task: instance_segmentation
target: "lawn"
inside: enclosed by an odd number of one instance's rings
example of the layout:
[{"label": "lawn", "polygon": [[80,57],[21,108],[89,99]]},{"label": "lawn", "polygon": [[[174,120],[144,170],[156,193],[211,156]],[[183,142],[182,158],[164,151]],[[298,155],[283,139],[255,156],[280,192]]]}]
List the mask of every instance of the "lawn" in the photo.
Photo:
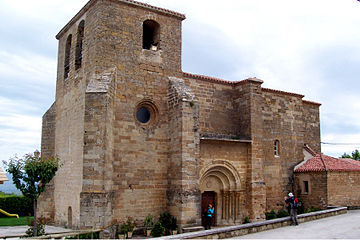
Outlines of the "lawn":
[{"label": "lawn", "polygon": [[32,221],[33,219],[33,217],[22,217],[18,218],[14,217],[1,217],[0,220],[0,226],[13,226],[28,225],[28,221]]}]

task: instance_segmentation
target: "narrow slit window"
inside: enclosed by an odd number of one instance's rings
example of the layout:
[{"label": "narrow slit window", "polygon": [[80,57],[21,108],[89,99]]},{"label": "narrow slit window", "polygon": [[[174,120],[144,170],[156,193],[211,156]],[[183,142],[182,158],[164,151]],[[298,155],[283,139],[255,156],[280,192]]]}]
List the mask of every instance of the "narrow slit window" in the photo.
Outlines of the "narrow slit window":
[{"label": "narrow slit window", "polygon": [[79,24],[77,34],[76,52],[75,53],[75,70],[81,68],[82,62],[82,53],[83,47],[84,29],[84,25],[85,23],[83,19]]},{"label": "narrow slit window", "polygon": [[280,154],[280,148],[279,150],[280,147],[279,140],[275,140],[274,143],[274,154],[275,156],[279,156]]},{"label": "narrow slit window", "polygon": [[69,76],[70,66],[70,53],[71,47],[72,35],[70,34],[67,39],[66,41],[65,52],[64,69],[64,79],[65,79]]},{"label": "narrow slit window", "polygon": [[304,185],[304,193],[307,193],[305,194],[309,193],[309,182],[307,181],[303,181]]},{"label": "narrow slit window", "polygon": [[160,25],[155,21],[151,20],[147,20],[143,22],[143,49],[146,49],[155,51],[159,49],[160,37]]}]

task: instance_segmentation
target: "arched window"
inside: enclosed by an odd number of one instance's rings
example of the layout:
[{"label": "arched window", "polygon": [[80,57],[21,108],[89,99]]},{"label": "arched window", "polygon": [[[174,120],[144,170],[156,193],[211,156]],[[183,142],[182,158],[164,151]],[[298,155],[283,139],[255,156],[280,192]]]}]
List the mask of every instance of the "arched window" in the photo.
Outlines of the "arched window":
[{"label": "arched window", "polygon": [[275,156],[279,156],[280,152],[280,149],[279,140],[275,140],[274,143],[274,154]]},{"label": "arched window", "polygon": [[72,228],[72,208],[70,205],[68,208],[68,226],[66,227],[71,228]]},{"label": "arched window", "polygon": [[82,20],[79,24],[77,34],[77,39],[75,55],[75,70],[81,68],[82,62],[82,49],[84,33],[84,20]]},{"label": "arched window", "polygon": [[70,53],[71,47],[72,35],[70,34],[67,39],[66,41],[65,52],[64,69],[64,79],[66,79],[68,77],[70,69]]},{"label": "arched window", "polygon": [[143,22],[143,49],[153,50],[155,51],[159,49],[160,35],[160,25],[155,21],[151,20],[147,20]]}]

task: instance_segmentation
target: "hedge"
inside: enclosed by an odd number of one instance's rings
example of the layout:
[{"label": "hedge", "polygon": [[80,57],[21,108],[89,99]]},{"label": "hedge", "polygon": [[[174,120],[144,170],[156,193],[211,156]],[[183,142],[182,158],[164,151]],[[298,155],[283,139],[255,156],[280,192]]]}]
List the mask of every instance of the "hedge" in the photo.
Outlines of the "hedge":
[{"label": "hedge", "polygon": [[[32,200],[23,196],[1,196],[0,199],[0,209],[12,214],[17,214],[20,216],[33,216],[33,205]],[[6,215],[4,215],[0,213],[0,217],[4,217]]]}]

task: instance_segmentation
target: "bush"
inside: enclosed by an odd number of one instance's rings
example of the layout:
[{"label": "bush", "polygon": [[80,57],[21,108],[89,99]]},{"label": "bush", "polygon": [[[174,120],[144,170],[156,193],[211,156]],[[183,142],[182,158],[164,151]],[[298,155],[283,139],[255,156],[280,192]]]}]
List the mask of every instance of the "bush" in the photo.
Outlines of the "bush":
[{"label": "bush", "polygon": [[154,225],[152,229],[151,234],[154,237],[158,237],[163,236],[164,231],[165,233],[165,229],[162,225],[160,221],[158,222]]},{"label": "bush", "polygon": [[132,217],[128,216],[127,219],[126,224],[127,230],[128,232],[132,232],[133,231],[135,227],[135,223]]},{"label": "bush", "polygon": [[278,219],[279,218],[290,216],[289,215],[288,211],[283,210],[279,210],[276,215]]},{"label": "bush", "polygon": [[311,207],[307,209],[306,209],[305,213],[316,212],[316,211],[320,211],[323,210],[319,207],[312,207],[314,206]]},{"label": "bush", "polygon": [[174,215],[173,217],[172,215],[170,225],[170,230],[177,230],[177,219]]},{"label": "bush", "polygon": [[170,213],[166,212],[165,212],[161,214],[160,213],[159,221],[163,227],[167,230],[170,230],[171,226],[171,219],[172,215]]},{"label": "bush", "polygon": [[150,214],[149,214],[145,217],[144,221],[144,225],[146,228],[147,229],[151,229],[153,227],[154,223],[154,217]]},{"label": "bush", "polygon": [[267,212],[265,213],[266,219],[267,220],[273,219],[277,218],[277,216],[274,210],[269,211],[271,212]]},{"label": "bush", "polygon": [[123,234],[127,234],[128,230],[128,228],[126,224],[125,223],[121,225],[120,228],[120,232],[118,233]]},{"label": "bush", "polygon": [[20,216],[33,216],[33,204],[32,200],[23,196],[1,196],[0,199],[0,209],[12,214],[17,214]]},{"label": "bush", "polygon": [[247,216],[245,216],[243,221],[243,225],[244,224],[250,223],[249,217]]},{"label": "bush", "polygon": [[[37,221],[37,236],[41,236],[45,234],[45,225],[46,223],[44,219],[40,218],[38,218]],[[33,219],[28,225],[29,227],[27,231],[26,232],[26,236],[29,237],[33,237],[34,235],[33,229],[34,221]]]}]

